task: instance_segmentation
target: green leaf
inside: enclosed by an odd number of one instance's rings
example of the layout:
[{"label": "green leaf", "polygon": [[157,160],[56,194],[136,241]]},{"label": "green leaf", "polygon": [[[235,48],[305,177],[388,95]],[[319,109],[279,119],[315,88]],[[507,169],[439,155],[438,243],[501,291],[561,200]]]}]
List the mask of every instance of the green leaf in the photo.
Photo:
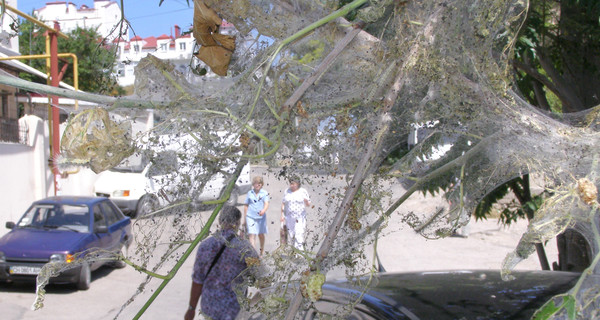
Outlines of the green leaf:
[{"label": "green leaf", "polygon": [[570,295],[563,297],[563,304],[567,312],[569,319],[574,320],[576,315],[576,301],[574,296]]},{"label": "green leaf", "polygon": [[519,41],[525,44],[529,47],[531,48],[536,46],[535,45],[529,38],[525,37],[521,37],[520,36]]},{"label": "green leaf", "polygon": [[557,314],[555,313],[561,309],[555,305],[553,300],[548,302],[541,308],[539,309],[534,313],[533,320],[545,320],[549,319],[552,315]]},{"label": "green leaf", "polygon": [[556,298],[562,296],[563,300],[561,304],[557,306],[554,301],[555,299],[550,300],[539,309],[535,312],[532,318],[534,320],[546,320],[558,314],[561,310],[565,309],[570,320],[574,320],[576,315],[576,301],[574,296],[570,295],[559,295],[554,298]]}]

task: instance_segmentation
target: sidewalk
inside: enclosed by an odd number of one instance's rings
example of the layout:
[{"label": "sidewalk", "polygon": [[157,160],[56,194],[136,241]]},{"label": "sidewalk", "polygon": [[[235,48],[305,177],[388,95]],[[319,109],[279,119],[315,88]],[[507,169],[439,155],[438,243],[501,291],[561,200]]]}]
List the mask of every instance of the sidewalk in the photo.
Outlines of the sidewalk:
[{"label": "sidewalk", "polygon": [[[481,221],[476,221],[472,219],[468,226],[469,234],[467,238],[455,237],[449,237],[437,240],[428,240],[413,232],[405,229],[388,235],[379,240],[378,244],[381,262],[387,271],[435,270],[448,269],[501,269],[501,264],[506,255],[515,249],[522,234],[527,230],[527,220],[519,220],[516,224],[506,227],[498,224],[496,219]],[[528,270],[541,270],[540,263],[535,253],[518,265],[515,269]],[[559,258],[556,243],[552,241],[546,244],[546,252],[550,265]]]}]

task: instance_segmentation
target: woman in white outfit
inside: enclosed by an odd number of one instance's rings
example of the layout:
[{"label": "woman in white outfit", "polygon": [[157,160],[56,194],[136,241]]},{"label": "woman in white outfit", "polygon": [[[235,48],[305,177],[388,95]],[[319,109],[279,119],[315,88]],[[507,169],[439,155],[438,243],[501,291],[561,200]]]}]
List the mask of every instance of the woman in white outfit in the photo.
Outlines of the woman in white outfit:
[{"label": "woman in white outfit", "polygon": [[[305,238],[306,216],[306,208],[311,206],[310,198],[308,193],[305,189],[300,187],[300,181],[296,178],[292,178],[290,181],[290,186],[284,193],[282,204],[281,217],[281,221],[285,228],[288,236],[294,247],[300,250],[304,250]],[[287,245],[287,237],[283,237],[282,240]]]}]

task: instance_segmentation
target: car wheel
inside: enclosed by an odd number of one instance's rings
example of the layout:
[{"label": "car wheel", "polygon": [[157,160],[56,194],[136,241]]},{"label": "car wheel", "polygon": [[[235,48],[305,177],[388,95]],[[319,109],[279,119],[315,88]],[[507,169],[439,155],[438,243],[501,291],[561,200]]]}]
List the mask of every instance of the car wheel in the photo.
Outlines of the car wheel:
[{"label": "car wheel", "polygon": [[79,276],[78,280],[76,284],[78,290],[88,290],[90,286],[91,280],[91,271],[89,266],[87,263],[83,263],[81,267]]},{"label": "car wheel", "polygon": [[158,200],[154,197],[150,195],[144,195],[137,204],[135,216],[136,218],[140,218],[145,216],[157,210],[159,206]]},{"label": "car wheel", "polygon": [[[582,272],[591,265],[593,258],[599,253],[600,249],[597,243],[594,239],[594,233],[590,224],[578,222],[573,227],[566,230],[561,234],[557,236],[558,258],[558,262],[553,263],[553,269],[563,271]],[[598,223],[600,217],[596,217]]]},{"label": "car wheel", "polygon": [[231,192],[229,199],[225,202],[226,207],[227,206],[236,206],[238,202],[239,194],[239,190],[236,188],[234,188]]},{"label": "car wheel", "polygon": [[[127,264],[122,260],[116,260],[113,264],[112,266],[115,268],[122,268],[126,267]],[[120,250],[120,254],[124,257],[127,257],[127,249],[128,249],[126,245],[123,245]]]}]

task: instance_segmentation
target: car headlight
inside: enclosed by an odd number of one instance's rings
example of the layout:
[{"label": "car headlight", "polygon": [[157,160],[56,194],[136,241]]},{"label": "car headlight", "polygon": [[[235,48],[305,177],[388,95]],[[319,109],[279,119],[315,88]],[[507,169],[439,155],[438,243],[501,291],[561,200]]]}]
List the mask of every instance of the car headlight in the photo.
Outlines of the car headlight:
[{"label": "car headlight", "polygon": [[0,251],[0,263],[4,263],[6,262],[6,258],[4,253]]},{"label": "car headlight", "polygon": [[126,197],[130,196],[130,190],[117,190],[115,191],[114,191],[112,196],[115,197]]},{"label": "car headlight", "polygon": [[74,259],[73,255],[69,254],[52,254],[50,257],[50,262],[53,263],[58,263],[63,262],[70,263],[74,261]]}]

